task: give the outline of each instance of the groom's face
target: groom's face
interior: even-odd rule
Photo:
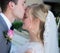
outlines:
[[[25,10],[25,0],[18,0],[17,4],[14,5],[13,11],[12,11],[15,17],[18,18],[23,19],[24,14]]]

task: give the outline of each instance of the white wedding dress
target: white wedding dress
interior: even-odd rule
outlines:
[[[42,44],[37,42],[29,42],[27,43],[23,46],[20,48],[19,49],[17,53],[24,53],[28,50],[30,50],[28,49],[32,50],[32,53],[44,53],[44,49]]]

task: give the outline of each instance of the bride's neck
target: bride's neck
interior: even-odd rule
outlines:
[[[41,42],[40,37],[40,35],[34,35],[30,34],[30,41],[33,42]]]

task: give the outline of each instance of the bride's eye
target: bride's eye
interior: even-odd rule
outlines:
[[[24,20],[25,19],[28,17],[24,16]]]
[[[25,20],[27,18],[26,15],[24,15],[23,20]]]
[[[26,14],[24,14],[24,18],[27,18]]]

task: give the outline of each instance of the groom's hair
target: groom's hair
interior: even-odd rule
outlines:
[[[0,0],[0,5],[2,12],[5,12],[7,8],[7,4],[8,5],[10,1],[15,2],[13,3],[17,4],[18,0]]]

